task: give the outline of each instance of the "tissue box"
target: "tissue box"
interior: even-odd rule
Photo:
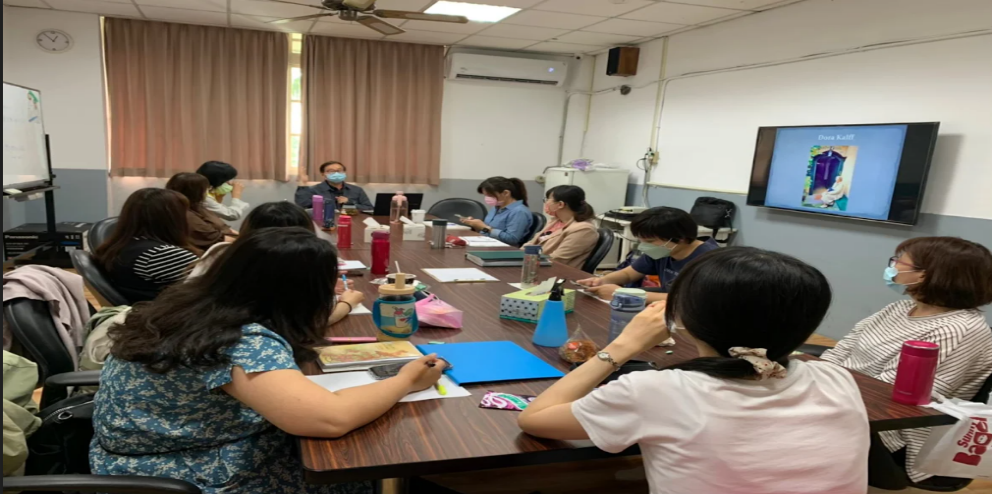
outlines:
[[[426,227],[421,224],[404,224],[403,227],[404,241],[424,241],[426,238]]]
[[[524,322],[538,323],[550,294],[546,294],[538,296],[528,295],[535,289],[529,289],[502,296],[500,308],[500,318]],[[565,290],[564,302],[566,313],[574,312],[576,297],[576,290]]]
[[[384,225],[380,225],[374,228],[372,227],[366,227],[365,234],[364,233],[365,238],[365,242],[370,244],[372,241],[372,234],[377,231],[390,232],[391,230],[389,226]]]

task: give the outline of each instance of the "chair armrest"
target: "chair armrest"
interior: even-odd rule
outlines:
[[[47,379],[45,384],[46,388],[62,388],[86,386],[98,386],[100,383],[101,371],[85,371],[81,372],[75,372],[62,374],[51,377]]]
[[[132,477],[77,475],[65,476],[39,476],[12,478],[3,478],[3,493],[67,491],[82,493],[131,494],[202,494],[201,489],[189,483],[175,480],[147,477]]]
[[[796,350],[805,354],[810,355],[817,357],[821,357],[826,351],[832,349],[832,347],[818,345],[804,344]]]

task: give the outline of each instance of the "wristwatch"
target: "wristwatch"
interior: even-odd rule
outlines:
[[[488,227],[481,230],[480,231],[481,234],[486,235],[488,235],[493,231]]]
[[[600,360],[606,362],[610,364],[617,370],[621,370],[621,365],[617,363],[609,353],[605,351],[602,351],[597,354],[597,356]]]

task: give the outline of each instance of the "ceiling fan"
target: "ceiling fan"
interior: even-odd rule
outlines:
[[[458,23],[468,23],[468,18],[461,16],[430,14],[416,12],[375,9],[376,0],[320,0],[321,6],[310,5],[286,0],[269,0],[274,2],[309,7],[322,10],[322,13],[294,18],[283,19],[270,22],[272,24],[279,24],[316,19],[326,17],[338,16],[342,21],[356,22],[386,35],[394,35],[404,33],[405,31],[381,19],[395,19]]]

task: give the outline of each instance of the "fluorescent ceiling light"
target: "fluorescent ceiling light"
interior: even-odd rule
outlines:
[[[496,23],[522,10],[518,8],[449,1],[438,1],[424,13],[433,14],[456,15],[467,17],[471,21]]]

